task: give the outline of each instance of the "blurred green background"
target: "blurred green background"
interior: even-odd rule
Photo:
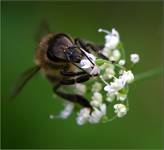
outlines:
[[[1,24],[2,30],[2,37],[1,41],[2,47],[1,60],[2,78],[1,82],[2,104],[2,148],[101,148],[110,148],[125,149],[140,148],[144,149],[157,148],[163,148],[163,125],[164,120],[163,115],[164,110],[163,95],[162,75],[152,79],[135,83],[131,86],[129,98],[130,102],[130,110],[127,116],[122,119],[116,120],[110,123],[94,125],[87,124],[83,126],[78,126],[75,121],[75,115],[71,116],[68,120],[49,120],[48,115],[59,112],[63,107],[61,101],[52,97],[52,90],[50,84],[39,74],[32,79],[14,101],[8,101],[9,90],[13,82],[18,76],[22,72],[33,65],[34,52],[37,44],[34,37],[40,24],[41,20],[46,19],[48,22],[52,31],[68,33],[74,37],[80,37],[98,43],[104,43],[104,34],[97,33],[98,28],[103,28],[110,29],[114,26],[119,32],[122,40],[126,48],[127,55],[136,52],[140,54],[141,60],[139,64],[135,67],[135,72],[142,72],[162,65],[162,15],[162,2],[52,2],[2,2],[2,20]]]

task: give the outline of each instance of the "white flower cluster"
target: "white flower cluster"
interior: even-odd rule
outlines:
[[[70,102],[66,102],[65,105],[64,111],[63,109],[57,117],[64,119],[68,118],[71,114],[74,108],[74,104]]]
[[[91,124],[99,123],[101,119],[105,114],[106,116],[106,104],[101,104],[103,105],[100,105],[99,109],[95,107],[94,106],[94,110],[92,113],[90,109],[86,108],[82,108],[78,114],[77,119],[77,123],[80,125],[82,125],[86,123],[86,122],[93,123]]]
[[[125,87],[126,83],[130,83],[134,80],[134,76],[132,72],[130,71],[124,71],[122,75],[118,76],[120,77],[118,78],[115,77],[113,82],[110,82],[112,83],[106,85],[104,89],[106,91],[110,93],[111,94],[116,94],[122,89]]]
[[[105,42],[104,47],[102,51],[102,54],[109,58],[109,61],[97,58],[92,54],[89,53],[82,49],[81,49],[85,54],[86,58],[82,59],[79,65],[83,69],[91,75],[99,75],[93,80],[96,82],[91,82],[87,87],[83,84],[77,84],[75,85],[77,93],[85,96],[87,89],[90,89],[91,93],[90,99],[90,103],[93,109],[85,108],[81,108],[77,114],[77,119],[76,117],[77,124],[82,125],[88,122],[89,123],[93,124],[101,122],[106,122],[110,121],[110,117],[111,119],[114,114],[115,117],[120,118],[126,115],[128,110],[129,110],[128,99],[129,84],[131,84],[134,80],[134,75],[131,68],[135,64],[139,62],[140,58],[138,54],[130,54],[130,60],[132,64],[131,67],[127,67],[126,61],[122,53],[124,50],[123,48],[118,46],[120,43],[120,36],[117,30],[114,29],[110,32],[104,29],[100,29],[97,31],[106,33],[105,38]],[[71,114],[74,109],[75,105],[72,103],[66,103],[64,110],[60,113],[58,117],[65,119]],[[108,114],[108,110],[113,110],[113,114]],[[112,60],[115,63],[111,63]]]
[[[121,104],[115,104],[114,107],[115,111],[114,111],[120,119],[122,117],[125,115],[126,115],[127,111],[127,109],[125,105]]]
[[[102,52],[102,54],[103,54],[107,57],[112,61],[118,61],[120,59],[121,55],[120,50],[119,52],[119,48],[118,50],[117,47],[120,41],[120,37],[118,32],[113,28],[111,32],[107,31],[108,30],[100,29],[97,31],[106,33],[105,38],[105,43],[104,48]]]

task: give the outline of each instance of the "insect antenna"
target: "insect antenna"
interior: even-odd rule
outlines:
[[[77,63],[71,62],[71,61],[67,53],[66,52],[65,50],[64,53],[67,59],[67,61],[71,63],[78,68],[83,71],[87,74],[90,75],[89,73],[76,64]]]
[[[95,65],[92,61],[88,56],[86,51],[84,49],[80,48],[80,50],[90,62],[94,67]]]

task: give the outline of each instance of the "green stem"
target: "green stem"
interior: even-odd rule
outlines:
[[[158,68],[145,72],[137,74],[136,75],[134,81],[134,82],[142,80],[149,78],[150,78],[154,77],[163,73],[163,68],[161,67],[159,68]]]
[[[118,118],[117,115],[114,115],[113,117],[103,122],[104,123],[110,122]]]
[[[127,111],[129,111],[129,101],[127,97],[126,102]]]

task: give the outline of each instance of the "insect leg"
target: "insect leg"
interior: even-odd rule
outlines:
[[[91,75],[83,75],[75,79],[62,80],[60,83],[63,85],[71,85],[77,83],[82,83],[89,80],[90,76]]]
[[[99,45],[93,44],[89,42],[84,42],[86,41],[79,39],[81,38],[76,38],[75,40],[75,44],[76,44],[84,49],[88,52],[90,52],[90,50],[95,51],[93,52],[97,53],[98,56],[103,59],[108,60],[110,60],[105,56],[100,52],[103,50],[104,46],[103,45]]]
[[[88,52],[90,52],[89,48],[87,47],[86,46],[86,42],[83,42],[85,41],[80,39],[80,38],[75,38],[74,42],[75,42],[76,45],[84,49]]]
[[[81,106],[90,108],[92,111],[92,106],[91,106],[89,101],[87,99],[80,95],[76,94],[69,94],[59,91],[59,86],[55,86],[53,89],[54,93],[55,93],[62,98],[66,100],[71,102],[80,104]]]
[[[83,71],[79,72],[68,72],[68,71],[63,69],[63,70],[60,71],[61,75],[66,76],[70,76],[70,77],[74,76],[78,76],[84,74],[85,74],[87,73]]]

